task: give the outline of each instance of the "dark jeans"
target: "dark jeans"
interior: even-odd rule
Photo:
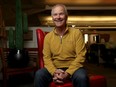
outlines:
[[[52,75],[48,72],[46,68],[41,68],[43,69],[40,69],[36,72],[35,77],[34,83],[34,87],[49,87],[49,84],[52,80]],[[85,69],[83,68],[79,68],[79,69],[75,71],[71,78],[72,82],[74,86],[75,87],[89,87],[89,81],[87,73]]]

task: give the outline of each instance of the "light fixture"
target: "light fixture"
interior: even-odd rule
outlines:
[[[77,26],[78,25],[90,26],[95,25],[101,25],[99,26],[103,25],[108,26],[116,25],[116,16],[69,16],[68,19],[67,23],[69,23],[67,24],[72,26],[73,25]],[[46,21],[48,24],[53,25],[52,17],[51,16],[47,16],[45,17],[41,17],[41,18],[44,24]]]
[[[68,19],[69,23],[71,21],[79,22],[77,21],[86,21],[84,22],[89,21],[115,21],[116,23],[116,16],[69,16]],[[45,16],[47,17],[42,17],[42,19],[48,21],[52,21],[52,20],[51,16]]]
[[[72,25],[72,27],[75,27],[77,25]]]

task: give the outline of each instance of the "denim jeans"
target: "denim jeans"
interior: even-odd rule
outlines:
[[[34,82],[34,87],[49,87],[49,84],[52,80],[53,76],[48,72],[46,68],[41,68],[43,69],[40,69],[36,72]],[[72,82],[74,87],[89,87],[89,81],[88,76],[86,71],[87,70],[83,68],[79,68],[79,69],[75,71],[71,78]]]

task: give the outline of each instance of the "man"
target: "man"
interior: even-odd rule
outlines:
[[[55,26],[54,30],[49,33],[45,36],[44,43],[43,53],[44,55],[44,62],[45,68],[43,68],[39,70],[36,72],[34,86],[37,87],[49,87],[49,83],[52,81],[59,84],[64,83],[69,79],[71,79],[74,86],[75,87],[88,87],[88,80],[87,73],[83,66],[84,60],[85,62],[85,58],[86,50],[85,45],[82,34],[79,29],[69,28],[66,23],[67,22],[68,14],[67,10],[65,6],[61,4],[57,4],[52,8],[51,13],[52,18],[55,25]]]

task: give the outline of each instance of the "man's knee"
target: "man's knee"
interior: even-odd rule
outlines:
[[[38,69],[40,70],[36,71],[35,76],[36,79],[37,77],[40,78],[44,77],[46,74],[44,73],[46,73],[44,69]]]
[[[88,76],[86,70],[83,68],[79,68],[81,69],[76,70],[72,77],[72,79],[80,80],[84,80],[88,78]]]

